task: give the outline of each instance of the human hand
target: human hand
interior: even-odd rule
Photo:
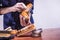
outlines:
[[[22,15],[18,16],[20,17],[20,24],[23,26],[27,26],[31,24],[30,17],[31,17],[31,13],[29,13],[28,16],[29,19],[27,19],[23,16]]]
[[[12,12],[17,12],[15,11],[21,12],[21,11],[26,9],[26,5],[23,3],[16,3],[14,6],[10,7]]]

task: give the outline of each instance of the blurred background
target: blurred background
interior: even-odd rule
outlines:
[[[60,28],[60,0],[34,0],[34,14],[33,15],[36,27],[37,28],[47,29],[50,28]]]

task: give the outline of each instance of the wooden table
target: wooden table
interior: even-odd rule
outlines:
[[[15,38],[11,40],[42,40],[42,38],[40,37],[15,37]]]
[[[42,40],[41,36],[41,32],[39,37],[33,37],[31,34],[33,33],[31,32],[27,34],[19,37],[13,37],[15,38],[11,40]]]

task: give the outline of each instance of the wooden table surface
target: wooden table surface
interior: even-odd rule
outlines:
[[[40,37],[15,37],[15,38],[11,40],[42,40],[42,38]]]

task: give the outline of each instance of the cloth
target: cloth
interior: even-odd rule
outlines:
[[[19,12],[9,12],[11,13],[4,14],[4,26],[3,24],[4,28],[5,29],[10,26],[11,26],[12,29],[19,29],[24,28],[20,25],[19,18]],[[2,5],[3,9],[5,7],[10,7],[14,5],[18,2],[22,2],[27,5],[28,3],[32,3],[33,5],[33,0],[2,0],[2,3],[3,7]],[[31,14],[31,16],[30,20],[31,18],[30,22],[31,20],[31,23],[34,23],[32,16]],[[31,13],[32,15],[33,13],[33,12],[33,8],[31,9]]]

